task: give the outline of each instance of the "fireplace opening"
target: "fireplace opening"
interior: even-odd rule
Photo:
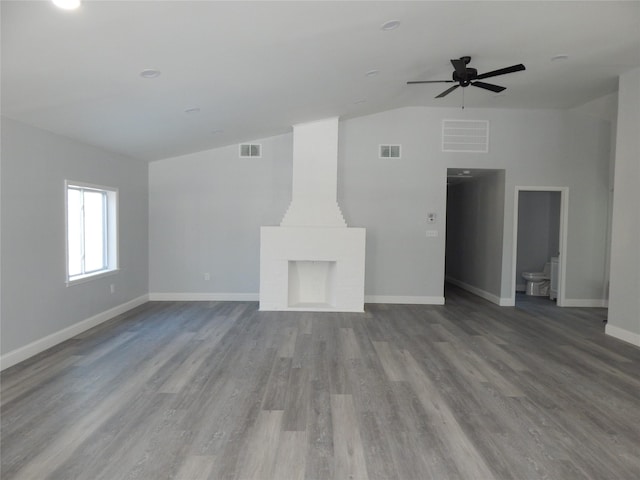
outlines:
[[[288,307],[336,307],[336,261],[288,261]]]

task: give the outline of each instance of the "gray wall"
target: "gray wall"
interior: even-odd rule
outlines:
[[[349,226],[367,227],[365,279],[365,294],[371,297],[425,297],[429,299],[443,299],[446,185],[446,166],[430,155],[433,138],[430,125],[425,124],[425,108],[407,108],[344,121],[340,124],[338,179],[338,200]],[[378,144],[401,144],[401,159],[378,159]],[[426,219],[429,212],[437,213],[437,224],[427,224]],[[426,237],[426,230],[438,231],[438,237]]]
[[[2,354],[7,353],[148,293],[147,228],[148,206],[147,181],[147,164],[117,155],[3,118],[1,154],[2,163],[1,210],[2,225],[1,308]],[[65,178],[119,188],[119,249],[120,271],[110,276],[67,287],[65,261]],[[110,293],[110,284],[115,284],[115,293]]]
[[[443,298],[446,210],[446,169],[451,168],[505,169],[504,221],[500,297],[513,298],[512,257],[515,186],[565,186],[570,188],[566,298],[585,301],[602,300],[605,263],[610,123],[579,112],[549,110],[451,109],[411,107],[340,121],[338,199],[348,225],[367,228],[366,295],[379,296]],[[258,293],[259,225],[278,225],[290,201],[292,136],[284,135],[263,140],[265,159],[239,160],[235,146],[150,163],[150,291],[154,293]],[[490,153],[481,154],[440,152],[441,120],[455,118],[488,119],[491,126]],[[402,144],[402,159],[378,159],[378,144]],[[429,211],[438,214],[438,222],[431,226],[425,221]],[[206,283],[201,275],[209,270],[213,279]],[[436,230],[439,236],[426,238],[426,230]]]
[[[640,208],[640,145],[638,134],[640,130],[640,69],[636,69],[620,77],[613,204],[609,311],[607,332],[620,336],[640,346]]]
[[[521,191],[519,195],[518,210],[518,232],[516,278],[516,283],[523,291],[526,282],[522,277],[522,272],[537,272],[542,271],[545,264],[553,256],[557,256],[559,252],[559,234],[561,193],[544,191]]]
[[[501,170],[484,174],[460,183],[453,183],[448,187],[447,198],[446,259],[446,278],[471,286],[489,294],[493,297],[501,297],[502,247],[504,226],[505,172]]]
[[[262,158],[248,159],[239,157],[237,145],[154,162],[149,165],[150,211],[149,223],[150,293],[210,293],[255,294],[259,291],[259,269],[260,225],[279,225],[291,200],[292,160],[292,134],[255,141],[262,144]],[[204,273],[210,273],[210,280],[204,280]]]

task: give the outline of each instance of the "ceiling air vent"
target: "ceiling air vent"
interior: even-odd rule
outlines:
[[[240,151],[239,149],[240,158],[261,158],[261,144],[240,144]]]
[[[379,145],[379,158],[400,158],[401,154],[401,145]]]
[[[442,152],[462,152],[487,153],[489,146],[489,122],[486,120],[442,120]]]

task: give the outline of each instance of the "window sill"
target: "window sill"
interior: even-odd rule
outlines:
[[[80,276],[77,276],[72,279],[68,279],[66,282],[66,286],[68,287],[79,284],[85,283],[96,279],[113,275],[119,272],[118,268],[109,270],[96,272]]]

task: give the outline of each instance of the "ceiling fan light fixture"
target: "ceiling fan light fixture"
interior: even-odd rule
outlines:
[[[79,0],[52,0],[52,3],[59,8],[67,10],[74,10],[80,7],[81,1]]]
[[[398,20],[390,20],[382,24],[381,29],[384,31],[388,31],[393,30],[399,27],[401,22]]]

